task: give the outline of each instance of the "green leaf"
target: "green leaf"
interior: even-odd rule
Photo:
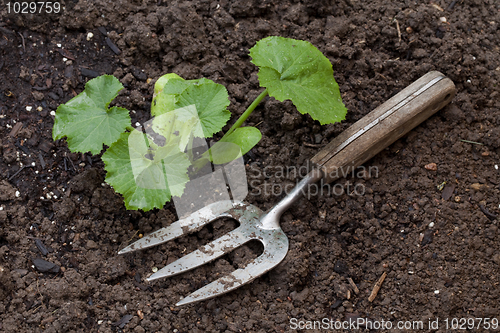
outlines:
[[[193,163],[195,169],[200,169],[209,162],[213,162],[215,164],[224,164],[235,160],[245,154],[261,140],[262,134],[256,127],[243,127],[235,129],[230,135],[224,137],[216,143],[208,150],[203,153],[202,156]]]
[[[187,81],[182,78],[174,73],[169,73],[159,78],[155,84],[154,93],[152,102],[151,107],[151,116],[157,116],[169,112],[175,109],[175,103],[177,100],[177,96],[183,92],[188,86],[195,83],[200,80],[191,80]]]
[[[338,122],[344,119],[347,111],[342,102],[338,85],[334,79],[332,66],[329,60],[315,47],[309,42],[273,36],[262,39],[249,51],[253,63],[259,67],[259,79],[261,86],[266,87],[270,95],[281,101],[290,99],[296,107],[299,112],[303,114],[308,113],[322,124]]]
[[[152,116],[159,116],[177,109],[181,108],[187,111],[192,110],[191,105],[197,111],[198,115],[197,123],[193,124],[193,128],[199,128],[193,133],[197,137],[210,137],[215,133],[220,131],[230,118],[230,113],[226,108],[230,104],[227,91],[225,87],[210,80],[203,78],[195,80],[185,80],[175,74],[170,73],[161,77],[155,85],[155,94],[152,101],[151,112]],[[189,113],[189,117],[193,116]]]
[[[228,163],[247,153],[252,148],[261,140],[262,136],[261,132],[256,127],[242,127],[234,130],[231,134],[214,144],[208,151],[211,156],[210,160],[215,164],[223,164]]]
[[[102,156],[107,173],[105,181],[114,187],[115,191],[123,195],[125,203],[127,209],[139,209],[147,211],[156,208],[162,208],[166,202],[170,200],[172,196],[181,196],[184,190],[185,185],[189,179],[187,173],[190,162],[185,154],[180,151],[177,145],[157,146],[151,138],[137,130],[130,133],[123,133],[117,142],[112,145]]]
[[[219,132],[229,119],[231,115],[226,108],[230,103],[227,90],[223,85],[217,84],[210,80],[202,78],[197,82],[188,86],[178,97],[175,107],[180,108],[187,107],[191,105],[195,106],[197,111],[200,124],[203,132],[195,132],[194,135],[198,137],[210,137],[215,133]]]
[[[162,114],[152,119],[151,131],[146,128],[148,132],[152,137],[154,132],[158,136],[160,136],[160,141],[167,145],[176,144],[182,152],[184,151],[190,139],[194,137],[194,133],[203,133],[196,109],[194,105],[189,105],[189,106],[173,110],[173,111]]]
[[[128,110],[118,107],[108,108],[109,104],[118,94],[123,87],[119,81],[114,77],[109,75],[104,75],[88,81],[84,91],[66,103],[61,105],[57,108],[52,135],[54,140],[60,139],[66,136],[70,151],[75,152],[85,152],[89,151],[94,154],[100,153],[104,145],[110,145],[118,140],[121,134],[131,122]]]

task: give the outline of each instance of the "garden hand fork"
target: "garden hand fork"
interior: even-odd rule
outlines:
[[[263,253],[246,266],[216,280],[189,295],[176,304],[177,306],[211,298],[226,293],[252,281],[277,266],[286,256],[288,249],[288,238],[279,226],[280,217],[310,186],[320,180],[328,183],[339,178],[339,169],[342,174],[347,174],[368,160],[412,129],[451,101],[455,93],[455,87],[452,81],[439,72],[434,71],[428,73],[362,118],[334,139],[317,154],[311,160],[316,167],[285,197],[268,212],[264,212],[253,205],[239,201],[234,202],[227,200],[213,203],[172,224],[141,239],[121,250],[121,254],[154,246],[174,239],[186,234],[197,231],[219,217],[229,217],[239,221],[239,227],[195,251],[188,254],[159,270],[147,279],[149,281],[182,273],[214,260],[252,240],[261,241],[264,247]]]

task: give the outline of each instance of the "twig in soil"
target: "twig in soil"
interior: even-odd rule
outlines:
[[[387,274],[385,271],[376,283],[368,299],[370,301],[368,302],[373,302],[373,301],[376,297],[381,287],[383,282],[385,279],[387,275]]]
[[[39,158],[39,159],[42,169],[44,169],[46,165],[45,161],[44,160],[42,155],[41,154],[40,152],[38,156]]]
[[[480,204],[479,203],[479,207],[480,209],[486,217],[487,217],[491,220],[493,220],[497,218],[497,215],[490,212],[486,209],[487,208]]]
[[[128,243],[132,241],[139,231],[138,229],[134,234],[127,242]]]
[[[473,141],[461,139],[460,141],[472,144],[483,145],[485,144]]]
[[[348,281],[351,286],[353,287],[353,291],[357,294],[359,293],[359,289],[358,288],[352,279],[353,278],[348,277],[350,278],[347,278]]]
[[[26,168],[32,167],[29,165],[27,166],[23,165],[18,171],[8,178],[9,181],[13,179],[15,177],[23,170]]]
[[[307,143],[303,143],[304,146],[315,148],[320,148],[324,146],[323,144],[315,144]]]
[[[398,34],[398,40],[400,44],[401,41],[401,33],[399,23],[397,19],[393,19],[395,20]]]
[[[70,159],[72,158],[67,158],[67,159],[70,163],[75,172],[77,172],[77,171],[72,160]]]
[[[18,32],[18,33],[21,37],[22,39],[22,43],[24,52],[26,52],[25,42],[24,37],[21,33]]]
[[[1,32],[5,34],[13,35],[14,33],[14,32],[6,28],[2,27],[0,27],[0,32]]]
[[[447,11],[451,11],[453,9],[457,2],[457,0],[453,0],[455,1],[452,1],[448,7],[446,9]]]

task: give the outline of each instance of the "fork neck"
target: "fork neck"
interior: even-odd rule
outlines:
[[[318,169],[314,169],[306,175],[297,185],[293,190],[289,193],[277,204],[269,211],[261,217],[261,227],[264,229],[276,229],[280,228],[280,224],[279,226],[281,216],[285,211],[289,209],[291,205],[297,201],[303,193],[308,193],[309,185],[313,184],[320,180],[323,176],[323,173]]]

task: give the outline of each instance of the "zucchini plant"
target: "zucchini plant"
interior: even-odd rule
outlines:
[[[128,109],[109,105],[123,87],[116,77],[104,75],[88,81],[83,92],[57,108],[52,136],[54,140],[66,138],[70,151],[97,154],[108,146],[102,157],[107,172],[106,182],[122,195],[127,209],[146,211],[161,207],[174,196],[181,196],[188,181],[190,168],[198,169],[207,163],[225,164],[246,153],[260,141],[262,133],[255,127],[241,127],[245,121],[263,99],[268,95],[280,101],[291,100],[300,113],[307,114],[322,124],[338,122],[344,119],[347,110],[342,102],[338,85],[335,80],[331,63],[320,51],[309,42],[274,36],[261,39],[250,50],[251,62],[259,68],[258,77],[263,91],[216,144],[199,156],[192,154],[193,141],[197,138],[208,138],[221,131],[230,118],[228,92],[224,86],[207,79],[185,80],[172,72],[159,78],[155,84],[151,108],[152,119],[148,123],[144,131],[133,129]]]

